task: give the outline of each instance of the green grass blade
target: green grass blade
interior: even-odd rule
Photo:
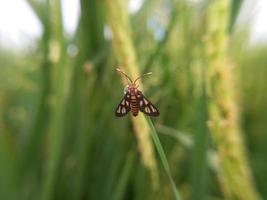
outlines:
[[[179,130],[174,129],[164,125],[161,124],[157,126],[158,132],[160,134],[162,134],[173,138],[179,142],[182,146],[186,148],[191,149],[194,144],[193,143],[193,139],[190,134]]]
[[[195,122],[196,126],[196,130],[194,134],[194,142],[192,164],[191,169],[192,189],[193,187],[191,199],[195,199],[199,200],[203,199],[207,199],[207,184],[208,180],[207,161],[207,154],[209,142],[208,127],[207,129],[206,123],[208,119],[207,106],[206,101],[207,103],[205,87],[203,82],[203,84],[202,89],[197,101],[196,108],[195,110],[197,111]],[[205,78],[202,79],[205,80]]]
[[[160,159],[170,181],[174,194],[176,200],[181,200],[181,197],[179,192],[171,175],[170,167],[169,166],[166,155],[165,154],[159,138],[156,131],[154,126],[150,118],[148,117],[146,117],[146,119],[148,123],[151,130],[151,135],[155,145],[157,151],[158,151]]]

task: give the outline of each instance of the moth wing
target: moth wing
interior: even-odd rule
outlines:
[[[120,103],[119,104],[116,109],[115,114],[118,117],[122,117],[126,115],[130,110],[130,94],[127,92],[124,96]]]
[[[138,91],[137,94],[138,101],[139,103],[139,107],[140,111],[150,116],[154,116],[155,117],[160,115],[158,114],[160,114],[158,109],[143,95],[141,91]]]

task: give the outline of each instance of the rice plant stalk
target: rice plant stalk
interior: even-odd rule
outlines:
[[[52,64],[49,58],[50,52],[49,44],[51,37],[51,27],[50,10],[49,1],[47,0],[43,5],[35,1],[29,0],[27,2],[31,5],[42,24],[43,28],[42,45],[43,51],[43,55],[41,67],[41,74],[40,93],[38,105],[35,117],[33,120],[29,139],[27,146],[25,150],[25,158],[23,158],[22,169],[24,173],[28,171],[32,171],[37,158],[38,158],[38,147],[41,146],[42,141],[42,137],[45,131],[49,115],[49,111],[48,100],[51,90],[51,68]]]
[[[207,99],[206,95],[204,78],[205,74],[205,69],[203,68],[197,73],[200,73],[199,87],[196,98],[196,117],[195,122],[196,126],[196,130],[194,134],[194,141],[193,156],[191,169],[192,189],[191,199],[203,200],[207,199],[207,189],[208,175],[207,171],[208,167],[207,157],[209,140],[208,128],[206,123],[207,119]],[[195,65],[194,67],[196,68],[199,66]]]
[[[136,57],[136,53],[134,49],[129,23],[129,19],[126,5],[127,1],[123,0],[107,0],[105,1],[107,13],[107,19],[112,32],[113,46],[118,60],[123,69],[132,77],[138,77],[139,73],[139,67],[137,63]],[[138,115],[138,117],[132,119],[134,129],[138,142],[139,151],[140,151],[144,165],[150,170],[154,187],[157,187],[158,183],[158,175],[157,166],[152,143],[149,136],[149,128],[147,123],[143,115]],[[140,82],[139,86],[142,90],[142,85]]]
[[[203,47],[203,57],[206,68],[206,91],[208,100],[209,118],[208,125],[217,147],[220,164],[220,181],[227,199],[246,199],[255,200],[260,198],[255,188],[252,177],[247,158],[241,131],[238,122],[239,122],[238,109],[236,95],[237,92],[234,74],[234,69],[227,58],[226,50],[227,46],[227,42],[230,4],[230,0],[219,0],[211,2],[207,9],[204,26]]]
[[[68,103],[68,110],[69,114],[66,119],[68,124],[65,128],[67,134],[74,135],[71,137],[77,137],[77,149],[74,151],[77,159],[77,163],[74,170],[76,174],[74,181],[75,182],[72,195],[73,200],[83,198],[88,191],[88,182],[87,177],[90,172],[89,168],[91,164],[91,149],[95,141],[93,137],[94,131],[95,115],[99,108],[95,103],[95,101],[99,102],[99,96],[96,94],[98,90],[97,85],[98,74],[96,69],[100,67],[100,64],[103,59],[103,55],[99,56],[104,45],[104,37],[102,33],[104,24],[103,15],[103,5],[102,1],[94,0],[90,1],[84,0],[80,0],[81,12],[75,38],[79,52],[74,62],[74,67],[72,73],[70,93]]]
[[[52,110],[52,114],[50,123],[49,132],[48,155],[47,164],[41,194],[41,199],[46,200],[53,199],[56,186],[57,178],[59,172],[59,168],[62,154],[63,136],[63,122],[65,110],[66,89],[66,85],[65,83],[66,79],[65,56],[65,47],[64,43],[63,30],[61,10],[61,4],[60,0],[56,0],[48,3],[51,7],[52,15],[53,16],[52,35],[53,39],[50,44],[51,51],[50,58],[54,64],[53,79],[53,85],[54,89]]]

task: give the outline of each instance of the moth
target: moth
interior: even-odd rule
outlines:
[[[159,116],[159,110],[144,96],[140,90],[138,90],[138,85],[136,84],[137,80],[138,80],[147,75],[151,75],[152,73],[150,72],[142,75],[137,78],[133,81],[132,80],[128,75],[123,72],[118,68],[117,67],[117,71],[124,75],[129,83],[129,85],[125,87],[124,94],[125,94],[123,98],[119,104],[116,109],[115,114],[118,117],[122,117],[126,115],[129,111],[131,111],[133,116],[136,117],[140,111],[144,113],[149,116],[153,116],[154,117]]]

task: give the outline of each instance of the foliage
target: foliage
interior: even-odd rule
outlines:
[[[267,77],[266,58],[267,47],[263,45],[254,47],[247,45],[247,31],[239,31],[234,23],[243,1],[237,0],[198,1],[173,0],[145,1],[138,12],[129,14],[126,0],[80,0],[81,12],[77,29],[73,37],[67,37],[64,32],[60,0],[47,0],[43,1],[27,0],[43,25],[43,34],[35,48],[26,52],[12,52],[3,48],[0,49],[0,180],[0,199],[7,199],[137,199],[257,199],[267,197],[266,168],[267,116],[266,75]],[[160,109],[160,117],[151,119],[147,118],[141,113],[135,118],[129,115],[123,118],[115,118],[114,110],[122,97],[125,82],[114,70],[119,66],[134,78],[144,72],[152,71],[154,75],[142,80],[140,87],[151,100]],[[77,54],[72,54],[68,49],[77,48]]]

